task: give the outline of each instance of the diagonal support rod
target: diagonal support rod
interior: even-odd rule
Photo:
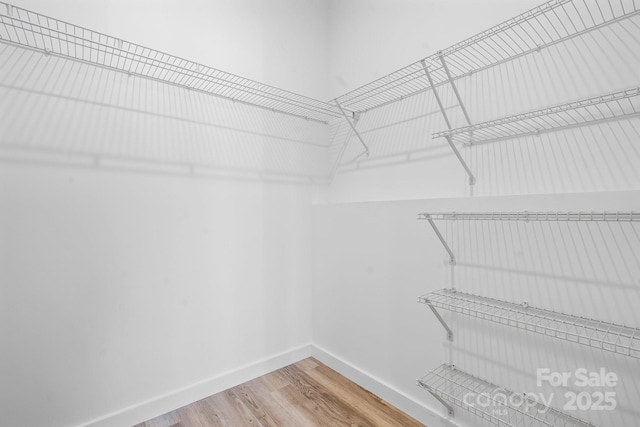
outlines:
[[[449,255],[450,259],[450,264],[454,264],[456,263],[455,256],[451,249],[444,238],[435,224],[433,220],[430,215],[426,214],[423,215],[425,215],[424,219],[427,219],[432,228],[442,244]]]
[[[444,70],[451,85],[455,95],[461,108],[467,122],[470,126],[472,124],[470,118],[459,93],[452,77],[449,70],[442,51],[439,51],[438,54]]]
[[[476,181],[475,177],[466,163],[462,157],[459,151],[455,146],[450,136],[446,136],[445,138],[455,155],[456,156],[469,177],[469,185],[473,185],[477,182]]]
[[[454,417],[454,410],[452,406],[450,404],[437,394],[429,389],[425,389],[446,408],[449,416]]]
[[[453,129],[449,120],[444,107],[434,84],[432,78],[425,60],[422,60],[421,63],[426,75],[437,102],[446,124],[449,130]],[[447,137],[447,141],[458,160],[461,164],[469,177],[469,185],[474,185],[476,181],[475,177],[457,149],[451,139],[452,138]]]
[[[348,117],[347,115],[339,103],[336,100],[336,104],[340,111],[351,128],[363,146],[365,150],[364,154],[369,155],[369,149],[368,147],[359,133],[356,129],[355,126]]]
[[[453,341],[453,333],[451,329],[433,305],[429,299],[423,297],[421,301],[419,302],[424,302],[431,310],[438,320],[442,325],[445,329],[447,333],[447,338],[449,341]]]
[[[330,182],[332,182],[336,174],[341,161],[347,146],[349,140],[352,135],[348,135],[345,139],[341,146],[340,150],[333,166],[330,173]],[[359,115],[354,116],[354,126],[358,124],[359,119]],[[354,159],[355,160],[367,152],[363,152]]]
[[[451,130],[452,128],[451,124],[449,120],[441,100],[434,84],[432,78],[425,60],[424,59],[420,61],[422,65],[431,87],[446,124],[448,129]]]

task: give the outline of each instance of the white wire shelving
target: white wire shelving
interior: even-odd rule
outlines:
[[[357,112],[363,112],[389,104],[454,81],[458,79],[588,33],[638,15],[640,11],[637,1],[611,0],[552,0],[517,16],[426,58],[415,62],[339,97],[334,100],[344,107]]]
[[[12,5],[4,2],[0,2],[0,43],[11,44],[39,51],[46,55],[55,55],[77,61],[124,72],[128,74],[155,80],[277,112],[325,123],[333,119],[343,117],[341,112],[335,105],[314,99],[252,80],[169,54],[123,40]]]
[[[640,87],[625,90],[529,112],[480,123],[435,133],[432,138],[449,137],[455,142],[468,144],[497,141],[510,138],[529,135],[538,135],[544,132],[559,130],[609,121],[637,117],[640,113]]]
[[[588,346],[606,351],[640,359],[640,329],[603,321],[576,316],[533,307],[525,303],[519,304],[461,292],[451,289],[443,289],[419,296],[418,301],[429,306],[432,310],[436,308],[442,309],[456,313],[555,338]]]
[[[523,211],[521,212],[456,212],[418,213],[418,219],[423,220],[445,220],[454,221],[458,220],[473,221],[602,221],[625,222],[636,222],[640,221],[640,212],[627,211],[623,212],[561,212],[557,211],[549,212],[533,212]]]
[[[439,230],[435,222],[439,220],[454,221],[552,221],[587,221],[636,222],[640,221],[640,212],[634,212],[532,212],[525,211],[521,212],[456,212],[418,213],[418,220],[426,220],[429,224],[447,252],[449,256],[451,264],[456,264],[456,259],[454,253]]]
[[[595,427],[591,424],[553,408],[546,406],[537,400],[527,396],[523,393],[516,393],[460,370],[452,366],[444,364],[417,380],[417,384],[431,394],[448,409],[451,416],[454,412],[453,407],[461,408],[499,427],[536,427],[540,426],[559,427]],[[475,403],[477,396],[482,398],[482,405]]]

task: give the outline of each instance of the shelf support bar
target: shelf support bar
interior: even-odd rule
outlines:
[[[466,163],[462,157],[459,151],[455,146],[450,135],[444,137],[467,174],[469,178],[468,179],[469,185],[475,185],[476,181],[475,177]]]
[[[429,82],[431,88],[433,92],[446,124],[448,129],[451,131],[452,127],[440,98],[438,94],[427,65],[424,59],[420,61],[422,65]]]
[[[429,214],[424,214],[427,220],[431,226],[440,241],[449,255],[450,259],[450,264],[453,264],[452,265],[456,263],[455,256],[453,252],[442,235]]]
[[[369,149],[368,147],[359,133],[356,129],[355,126],[348,117],[347,115],[339,103],[336,100],[336,104],[340,111],[358,139],[364,147],[365,151],[363,154],[369,155]]]
[[[449,416],[454,417],[454,410],[452,406],[446,401],[441,397],[434,392],[427,388],[426,390],[437,400],[446,408]]]
[[[350,133],[345,139],[341,146],[340,150],[333,166],[331,170],[330,175],[329,181],[332,182],[337,172],[337,170],[343,157],[345,151],[349,140],[351,136]],[[355,114],[354,121],[354,126],[356,126],[359,120],[359,114]],[[367,152],[363,152],[355,158],[357,159]]]
[[[432,304],[430,300],[426,298],[423,298],[423,300],[428,306],[447,332],[447,338],[449,341],[453,341],[453,333],[451,329],[436,309]]]
[[[447,76],[449,82],[452,88],[464,115],[467,122],[470,126],[472,124],[470,118],[466,109],[452,77],[449,70],[446,62],[442,53],[442,51],[438,51],[438,55],[443,66],[443,68]]]
[[[449,130],[453,129],[446,113],[446,111],[438,94],[436,87],[433,82],[432,78],[425,60],[423,59],[421,62],[426,75],[437,102],[446,124]],[[469,185],[474,185],[476,181],[475,177],[466,163],[462,157],[460,153],[449,136],[446,137],[446,138],[449,145],[460,163],[469,177]]]

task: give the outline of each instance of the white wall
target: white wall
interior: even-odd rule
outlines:
[[[280,185],[143,174],[105,172],[64,167],[1,164],[2,258],[0,269],[3,349],[2,358],[2,416],[6,424],[30,426],[79,424],[192,385],[243,366],[307,344],[310,336],[310,206],[308,189]]]
[[[334,98],[458,42],[540,4],[539,0],[520,0],[516,1],[494,0],[475,1],[459,0],[330,0],[329,36],[330,40],[329,97]]]
[[[603,366],[618,373],[622,381],[616,388],[618,407],[614,412],[585,411],[575,414],[598,425],[635,426],[640,415],[635,404],[640,396],[636,360],[444,313],[457,338],[449,348],[443,329],[427,307],[416,303],[416,296],[454,284],[459,290],[638,327],[640,319],[637,313],[640,271],[638,227],[631,224],[477,223],[450,223],[441,225],[459,260],[453,270],[445,263],[446,253],[427,225],[414,219],[418,211],[594,211],[639,210],[640,160],[637,144],[640,131],[639,117],[462,148],[462,155],[477,177],[476,186],[468,187],[465,173],[444,140],[433,140],[431,134],[447,128],[431,91],[362,114],[356,126],[370,149],[370,156],[352,160],[363,151],[358,139],[351,135],[340,166],[323,203],[314,208],[313,342],[349,374],[392,400],[429,425],[441,425],[431,411],[444,415],[443,407],[413,381],[445,361],[471,373],[517,391],[556,393],[555,406],[563,407],[563,389],[536,388],[536,367],[570,372],[581,366],[594,371]],[[400,2],[347,0],[331,2],[330,90],[332,98],[436,52],[541,3],[537,2]],[[637,16],[628,21],[455,80],[473,123],[493,119],[628,88],[640,86],[638,46],[640,28]],[[438,89],[454,128],[466,124],[451,88],[443,86]],[[330,128],[330,157],[334,160],[350,131],[344,123],[332,122]],[[462,426],[481,426],[479,418],[458,410],[454,421]]]
[[[40,13],[145,46],[175,55],[268,84],[318,99],[328,99],[326,77],[328,48],[327,43],[328,3],[323,0],[271,0],[267,2],[258,0],[163,0],[159,1],[145,0],[132,1],[124,0],[94,1],[70,0],[16,0],[11,3]]]
[[[561,193],[640,189],[640,178],[637,166],[640,156],[636,143],[640,130],[638,118],[495,142],[458,148],[477,179],[475,187],[467,186],[467,175],[443,138],[432,139],[432,134],[447,128],[431,90],[398,102],[362,113],[357,128],[370,149],[370,156],[353,160],[362,150],[359,141],[352,134],[328,197],[329,201],[337,202],[444,197]],[[456,80],[457,86],[472,123],[476,123],[639,86],[640,57],[637,53],[637,42],[640,38],[640,21],[637,16],[627,20]],[[532,2],[494,2],[493,7],[485,9],[486,2],[400,2],[395,14],[389,11],[396,3],[380,1],[368,8],[356,0],[333,3],[332,14],[342,17],[331,21],[335,27],[332,36],[341,43],[332,43],[332,82],[334,95],[342,90],[335,86],[335,70],[340,70],[349,90],[436,52],[532,7]],[[467,124],[450,87],[446,85],[437,88],[454,128]],[[429,51],[421,49],[416,40],[429,44]],[[336,138],[333,142],[335,152],[344,139]],[[426,16],[435,22],[433,26],[425,25]],[[356,76],[366,76],[363,82]],[[627,9],[632,3],[625,0]]]
[[[325,175],[326,128],[321,124],[242,105],[160,83],[4,45],[0,50],[0,208],[0,416],[2,424],[26,426],[68,426],[94,422],[98,425],[129,425],[156,416],[307,355],[311,332],[311,204],[314,179]],[[267,6],[262,2],[54,2],[18,1],[26,7],[259,80],[324,98],[325,6],[323,2],[281,1]]]
[[[176,88],[35,53],[19,54],[13,47],[1,51],[0,126],[0,320],[3,344],[0,354],[0,392],[3,422],[22,425],[77,425],[122,411],[147,419],[152,413],[135,411],[136,405],[194,386],[190,398],[202,397],[222,384],[208,381],[287,353],[297,355],[310,341],[418,403],[441,409],[412,383],[414,378],[443,360],[442,330],[425,309],[414,302],[417,295],[440,287],[447,278],[440,246],[413,218],[419,210],[637,209],[638,192],[591,196],[590,191],[638,189],[637,120],[559,133],[539,144],[531,139],[518,140],[527,150],[497,144],[462,153],[479,174],[474,196],[582,192],[586,195],[472,199],[463,172],[447,148],[429,137],[443,126],[430,93],[363,116],[359,126],[372,148],[372,158],[344,166],[327,192],[307,185],[326,172],[328,128],[314,123],[264,112]],[[319,99],[330,98],[467,37],[538,3],[518,2],[319,1],[101,2],[19,0],[15,4]],[[560,47],[479,74],[458,83],[474,119],[485,119],[638,84],[636,55],[631,43],[613,52],[609,44],[624,33],[620,30],[597,41]],[[509,272],[484,268],[491,262],[511,264],[511,257],[478,259],[480,241],[459,243],[471,251],[460,275],[470,290],[507,293],[512,279],[519,283],[514,298],[525,297],[524,285],[543,277],[538,301],[561,303],[553,286],[585,292],[586,305],[557,306],[568,311],[591,308],[599,315],[637,324],[632,305],[637,265],[625,257],[629,268],[617,264],[588,239],[595,252],[570,260],[571,272],[523,264]],[[456,358],[476,373],[488,372],[516,387],[530,380],[528,369],[508,378],[514,350],[495,338],[500,330],[479,343],[468,339],[487,330],[461,320],[454,325],[462,331]],[[626,381],[616,425],[623,425],[638,415],[630,403],[638,396],[637,384]],[[604,285],[622,304],[607,311],[597,304],[602,289]],[[567,73],[543,82],[531,80],[528,70],[535,66],[543,74]],[[562,363],[572,364],[584,353],[562,346]],[[523,157],[520,169],[503,169],[515,152]],[[311,207],[312,200],[339,202],[380,201]],[[636,366],[615,360],[617,370],[630,376]],[[602,270],[587,268],[598,255],[607,259]],[[526,349],[534,345],[515,334],[508,336]],[[484,360],[469,354],[486,342]],[[603,56],[621,65],[602,70]],[[453,95],[443,88],[444,101],[453,109]],[[590,352],[589,366],[599,363],[601,355]],[[556,349],[543,340],[531,341],[540,348]],[[630,234],[632,252],[637,249],[637,234]],[[160,413],[173,408],[160,405],[150,409]],[[601,142],[613,140],[617,145],[603,149]],[[499,289],[489,285],[497,277]]]
[[[416,302],[417,296],[455,284],[457,290],[515,302],[527,301],[529,305],[637,327],[640,321],[636,308],[640,302],[639,226],[630,223],[460,222],[437,222],[456,256],[458,264],[451,270],[446,252],[427,223],[416,219],[418,212],[459,211],[551,211],[640,210],[640,192],[621,193],[611,192],[586,194],[434,199],[317,205],[314,209],[313,260],[313,344],[369,377],[370,383],[384,391],[391,389],[386,398],[406,396],[400,403],[431,427],[441,425],[428,410],[447,415],[443,407],[425,391],[415,386],[415,380],[443,363],[453,363],[461,369],[516,391],[555,393],[554,405],[563,407],[565,390],[536,387],[536,368],[541,367],[571,372],[580,366],[595,371],[603,366],[619,375],[620,383],[616,388],[618,407],[614,412],[583,411],[573,414],[599,425],[634,426],[640,415],[636,403],[640,395],[640,387],[637,381],[638,360],[446,312],[440,311],[454,332],[454,343],[450,348],[443,328],[426,306]],[[455,421],[462,426],[480,426],[480,419],[457,409]],[[428,409],[416,409],[411,400]]]

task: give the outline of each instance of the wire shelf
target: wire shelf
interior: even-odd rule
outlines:
[[[518,394],[450,366],[443,364],[423,377],[417,380],[418,385],[433,395],[440,401],[463,409],[499,427],[541,426],[562,427],[595,427],[589,423],[545,405],[523,394]],[[474,398],[482,396],[483,405],[475,404]]]
[[[579,36],[639,14],[640,10],[635,1],[567,0],[552,0],[428,57],[413,63],[341,96],[335,99],[344,107],[359,112],[365,111],[395,102],[425,91],[431,88],[424,69],[427,66],[435,87],[445,84],[449,81],[447,71],[451,73],[451,79],[455,80]],[[443,59],[447,62],[448,70],[443,66]]]
[[[605,221],[620,222],[636,222],[640,221],[640,213],[636,212],[528,212],[451,212],[429,213],[418,213],[418,219],[423,220],[462,220],[515,221],[596,221],[601,222]]]
[[[274,111],[325,123],[334,118],[342,117],[341,113],[334,105],[297,94],[178,57],[62,21],[0,1],[0,42],[17,45],[42,52],[46,55],[57,55],[78,61],[124,72],[129,74],[156,80]]]
[[[432,137],[451,137],[453,141],[467,144],[494,141],[518,136],[535,135],[548,131],[574,127],[606,121],[634,117],[640,115],[640,87],[578,101],[485,122],[445,131],[434,133]]]
[[[640,329],[616,324],[532,307],[525,304],[518,304],[456,291],[451,289],[443,289],[420,296],[419,302],[438,308],[524,330],[588,346],[615,353],[640,359]]]

